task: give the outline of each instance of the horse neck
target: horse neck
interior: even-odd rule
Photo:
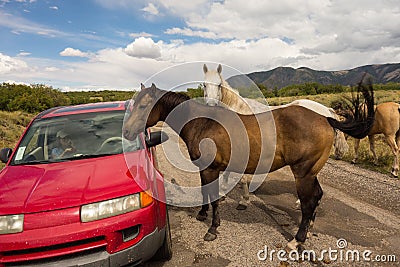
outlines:
[[[182,94],[181,94],[174,92],[168,91],[164,91],[161,96],[157,102],[156,107],[160,109],[160,119],[161,121],[165,121],[165,120],[170,113],[179,106],[183,106],[181,104],[190,99],[190,98]]]
[[[247,102],[239,95],[238,91],[237,91],[231,87],[230,86],[226,81],[221,78],[222,81],[221,86],[222,84],[221,95],[221,102],[223,103],[235,112],[247,114],[248,113],[252,113],[252,111],[249,106]]]
[[[195,103],[192,101],[187,101],[191,99],[190,98],[181,94],[173,92],[168,91],[158,100],[156,108],[160,114],[160,121],[166,122],[186,143],[187,137],[187,127],[183,127],[192,123],[186,119],[191,116]],[[171,112],[173,112],[172,116],[169,116]]]

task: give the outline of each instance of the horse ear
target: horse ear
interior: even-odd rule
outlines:
[[[203,66],[203,72],[206,73],[208,72],[208,69],[205,63]]]
[[[222,71],[222,67],[220,63],[217,68],[217,71],[220,75]]]
[[[144,84],[142,82],[141,84],[141,90],[144,90],[145,88]]]
[[[154,98],[156,98],[156,90],[157,88],[155,84],[153,82],[150,88],[152,90],[149,90],[150,96]]]

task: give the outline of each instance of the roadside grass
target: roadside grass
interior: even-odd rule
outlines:
[[[331,103],[335,101],[342,100],[344,95],[351,96],[351,94],[347,94],[343,93],[344,94],[322,94],[316,95],[298,96],[282,97],[278,97],[270,98],[266,99],[269,105],[280,105],[289,103],[297,99],[309,99],[320,103],[328,107],[331,107]],[[376,104],[393,101],[396,102],[400,101],[400,90],[384,90],[386,91],[380,90],[382,91],[374,91],[375,103]]]
[[[26,127],[31,120],[35,115],[20,111],[11,112],[0,111],[0,149],[5,148],[10,148],[14,149],[18,140],[24,131]],[[0,161],[0,170],[6,165]]]
[[[359,148],[357,164],[362,167],[367,169],[376,171],[385,174],[392,175],[390,173],[394,159],[393,155],[390,148],[385,140],[384,136],[381,134],[375,136],[375,149],[378,159],[378,164],[375,166],[374,161],[371,151],[370,153],[368,138],[365,138],[361,140]],[[351,162],[354,157],[354,138],[348,137],[347,141],[349,145],[349,151],[347,152],[342,160],[349,162]]]

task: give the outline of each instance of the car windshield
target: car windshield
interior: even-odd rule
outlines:
[[[21,142],[17,148],[10,165],[33,164],[38,164],[87,158],[118,154],[138,150],[144,148],[138,137],[132,141],[122,138],[122,129],[125,112],[123,109],[118,111],[98,112],[92,112],[38,119],[33,122],[25,134]]]

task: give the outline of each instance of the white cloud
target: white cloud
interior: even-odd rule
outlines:
[[[0,74],[6,74],[15,71],[26,71],[28,67],[28,65],[23,61],[0,53]]]
[[[68,47],[69,48],[66,48],[58,54],[62,55],[60,56],[73,57],[89,57],[90,55],[89,53],[83,52],[78,49],[76,49]]]
[[[136,39],[124,49],[125,53],[130,56],[134,57],[143,58],[150,58],[155,59],[160,57],[161,56],[161,52],[159,44],[155,43],[151,38],[141,37],[140,37]]]
[[[158,4],[163,7],[168,11],[176,16],[180,16],[186,18],[187,18],[195,14],[203,14],[208,12],[212,1],[204,0],[193,0],[189,1],[173,0],[166,1],[162,0],[157,0]]]
[[[153,3],[149,3],[147,6],[142,9],[144,11],[152,15],[158,15],[159,13],[158,9],[157,8]]]
[[[150,33],[145,32],[141,32],[139,33],[131,33],[128,35],[132,38],[143,37],[154,37],[154,35]]]
[[[56,67],[47,67],[46,66],[45,71],[52,72],[59,71],[60,69]]]
[[[31,55],[31,53],[29,52],[21,51],[20,54],[19,52],[17,56],[22,57],[23,57]]]
[[[63,41],[67,40],[69,42],[77,42],[92,41],[94,40],[98,42],[110,44],[114,46],[121,43],[112,38],[108,38],[103,36],[97,36],[95,31],[83,31],[78,34],[71,32],[66,32],[44,25],[35,22],[27,19],[4,12],[0,8],[0,26],[6,28],[10,29],[11,32],[17,35],[24,33],[39,35],[43,37],[59,38],[63,40]]]
[[[213,32],[201,31],[196,31],[189,28],[184,28],[182,29],[174,27],[174,28],[167,29],[165,32],[167,34],[174,35],[178,35],[191,36],[204,38],[209,39],[217,39],[217,35]]]
[[[392,0],[382,1],[307,0],[300,3],[293,0],[268,1],[258,0],[247,0],[245,5],[239,0],[210,1],[204,0],[193,0],[189,1],[173,0],[163,1],[95,0],[104,7],[114,10],[123,9],[153,18],[167,21],[165,28],[159,28],[153,32],[145,27],[133,28],[137,31],[128,35],[135,40],[125,46],[116,41],[108,48],[89,53],[69,47],[59,54],[65,56],[76,56],[89,58],[78,62],[58,61],[26,57],[21,53],[15,58],[0,54],[0,72],[6,79],[27,81],[32,83],[54,81],[54,87],[95,89],[100,88],[136,88],[151,75],[173,65],[193,61],[212,61],[229,65],[245,73],[271,69],[278,66],[307,67],[323,70],[340,70],[352,68],[360,65],[393,62],[400,62],[400,27],[398,27],[400,8],[397,1]],[[69,40],[80,39],[102,41],[101,30],[95,29],[99,34],[79,34],[75,36],[0,11],[0,25],[9,29],[17,34],[32,33],[65,38]],[[171,26],[170,21],[179,21],[184,23]],[[197,72],[201,77],[202,71],[200,67]],[[172,82],[177,78],[169,77]],[[127,39],[127,32],[122,36]]]
[[[52,37],[58,36],[59,37],[64,37],[68,36],[67,34],[62,32],[40,24],[35,23],[26,19],[25,18],[11,15],[12,14],[5,13],[0,10],[0,26],[11,29],[11,31],[17,34],[22,33],[20,32],[36,34]]]
[[[56,6],[50,6],[49,8],[53,10],[57,10],[60,9]]]

